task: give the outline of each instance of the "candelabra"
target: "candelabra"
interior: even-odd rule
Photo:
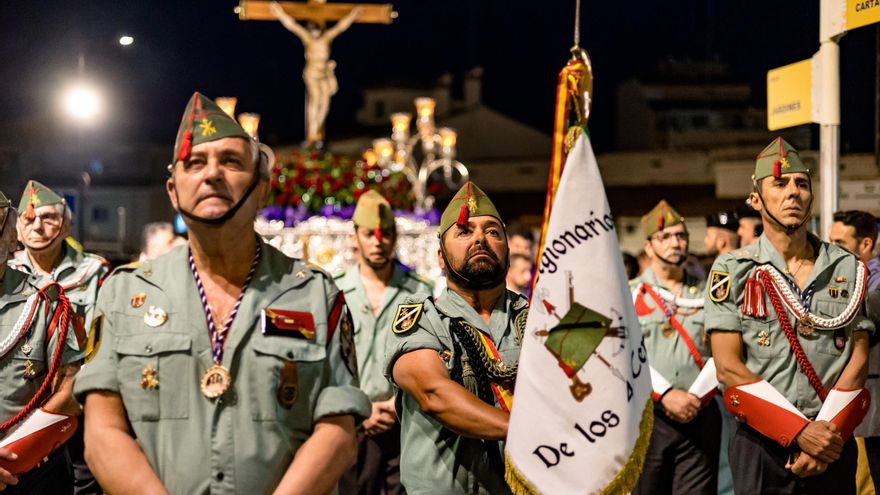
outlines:
[[[396,172],[403,172],[412,185],[417,209],[428,210],[434,206],[435,197],[428,192],[427,185],[433,173],[440,170],[447,187],[454,190],[469,179],[469,174],[465,165],[455,159],[457,134],[453,129],[446,127],[436,128],[434,114],[436,103],[432,98],[423,97],[415,99],[416,115],[416,135],[410,135],[412,114],[404,112],[391,114],[392,133],[390,138],[374,139],[372,150],[367,152],[371,157],[375,156],[376,162],[381,168]],[[421,159],[419,163],[415,155],[418,143]]]

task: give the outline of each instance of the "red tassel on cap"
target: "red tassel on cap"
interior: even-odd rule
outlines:
[[[30,221],[34,220],[35,216],[35,211],[34,206],[32,201],[29,201],[28,204],[27,208],[23,215],[26,220]]]
[[[457,220],[455,224],[461,227],[466,227],[468,224],[469,215],[469,211],[466,203],[461,206]]]
[[[757,278],[754,271],[747,280],[745,285],[743,302],[742,307],[742,311],[743,315],[750,316],[757,318],[763,319],[767,317],[767,311],[765,303],[763,284]]]
[[[183,134],[180,145],[177,159],[180,161],[187,161],[191,153],[192,147],[192,131],[188,128]]]
[[[382,240],[381,222],[382,216],[382,206],[380,203],[377,207],[377,219],[378,223],[376,228],[374,230],[374,235],[380,243]]]
[[[658,231],[663,230],[664,228],[664,215],[661,214],[658,218],[657,221],[657,227]]]
[[[773,170],[773,177],[777,179],[779,179],[781,175],[781,161],[777,159],[777,160],[774,161]]]

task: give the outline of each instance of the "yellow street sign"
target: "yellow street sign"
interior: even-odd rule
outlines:
[[[812,122],[812,60],[809,59],[767,71],[767,109],[768,127],[771,131]]]
[[[880,0],[846,0],[846,11],[845,15],[846,23],[846,29],[849,30],[875,23],[880,22]]]

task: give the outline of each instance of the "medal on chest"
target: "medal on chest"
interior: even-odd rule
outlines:
[[[206,294],[204,287],[197,270],[190,250],[189,261],[191,270],[198,289],[205,313],[212,347],[212,358],[214,363],[202,376],[199,383],[202,394],[209,399],[215,399],[223,395],[230,387],[232,380],[230,371],[222,363],[225,342],[234,320],[237,314],[245,293],[254,275],[261,256],[261,246],[258,241],[255,256],[240,293],[231,312],[220,329],[216,326]]]
[[[229,370],[223,366],[216,363],[205,372],[200,381],[200,389],[203,395],[210,399],[214,399],[224,394],[231,384],[231,376]]]
[[[661,332],[664,338],[671,338],[675,335],[676,331],[675,329],[669,321],[665,321],[661,327]]]

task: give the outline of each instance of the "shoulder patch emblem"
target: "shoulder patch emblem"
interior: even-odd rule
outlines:
[[[725,272],[717,271],[713,270],[709,277],[709,295],[711,300],[715,302],[724,302],[729,297],[730,281],[730,274]]]
[[[392,331],[397,334],[402,334],[407,332],[413,328],[422,312],[423,307],[423,303],[416,304],[399,304],[397,310],[392,326]]]
[[[354,379],[359,379],[359,375],[354,337],[354,327],[351,315],[347,307],[343,311],[340,322],[340,351],[346,367]]]
[[[86,342],[85,351],[85,362],[88,363],[94,358],[100,347],[102,336],[104,315],[97,311],[93,318]]]

